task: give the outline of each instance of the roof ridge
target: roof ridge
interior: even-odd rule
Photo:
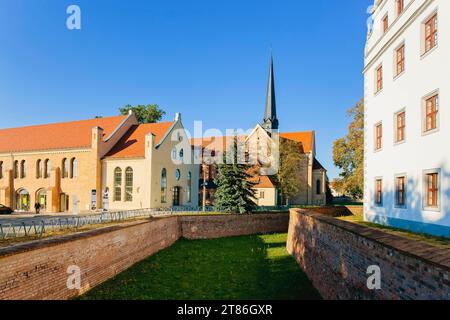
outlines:
[[[311,133],[315,131],[316,130],[307,130],[303,131],[296,131],[284,132],[280,132],[280,134],[284,134],[297,133]]]
[[[6,128],[0,128],[0,132],[2,131],[9,130],[22,129],[31,128],[35,128],[47,126],[65,124],[70,124],[84,122],[97,120],[101,121],[102,120],[107,120],[115,118],[123,117],[127,117],[127,115],[118,115],[114,116],[110,116],[106,117],[94,118],[78,120],[71,121],[55,122],[44,124],[40,124],[23,126]]]
[[[167,124],[175,122],[176,121],[161,121],[163,122],[148,123],[144,123],[136,124],[136,126],[147,126],[156,125],[163,124]]]

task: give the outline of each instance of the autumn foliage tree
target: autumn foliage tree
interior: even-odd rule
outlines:
[[[341,187],[343,192],[355,199],[360,199],[363,197],[364,177],[364,103],[362,99],[352,108],[347,111],[347,116],[353,119],[352,120],[348,129],[348,133],[345,137],[335,140],[333,147],[333,156],[334,164],[341,169],[339,184]]]
[[[280,162],[279,171],[277,177],[280,187],[284,203],[288,205],[291,199],[292,199],[299,195],[302,190],[307,184],[305,173],[307,169],[307,160],[302,150],[301,144],[295,141],[284,139],[280,139]]]

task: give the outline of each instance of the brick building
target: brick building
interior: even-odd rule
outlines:
[[[179,113],[174,121],[154,124],[138,124],[134,113],[128,115],[0,130],[0,203],[19,211],[33,211],[35,203],[40,203],[43,211],[50,212],[78,212],[98,210],[104,207],[108,209],[131,209],[159,207],[197,203],[196,183],[198,182],[196,166],[175,162],[180,155],[187,157],[191,155],[191,147],[183,148],[182,140],[186,137]]]

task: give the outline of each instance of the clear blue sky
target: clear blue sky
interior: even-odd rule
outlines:
[[[167,111],[167,119],[172,118],[175,112],[181,112],[185,126],[190,130],[194,120],[203,120],[205,128],[251,128],[263,118],[269,62],[270,46],[274,53],[278,111],[281,131],[316,130],[318,158],[329,171],[329,177],[336,177],[338,173],[332,162],[332,142],[346,133],[348,122],[345,111],[363,97],[363,54],[366,31],[366,9],[374,0],[294,0],[288,1],[246,0],[70,0],[0,0],[0,128],[91,118],[96,115],[107,116],[116,114],[118,108],[124,105],[157,103]],[[66,8],[71,4],[80,5],[82,13],[82,30],[70,32],[66,27]]]

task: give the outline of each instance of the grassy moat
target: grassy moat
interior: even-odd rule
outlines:
[[[274,235],[247,236],[207,240],[196,240],[192,241],[181,239],[172,246],[138,263],[115,277],[96,287],[84,295],[80,299],[158,300],[171,300],[188,299],[193,300],[228,299],[232,300],[273,299],[320,299],[320,296],[296,262],[286,251],[286,234],[272,234]]]

